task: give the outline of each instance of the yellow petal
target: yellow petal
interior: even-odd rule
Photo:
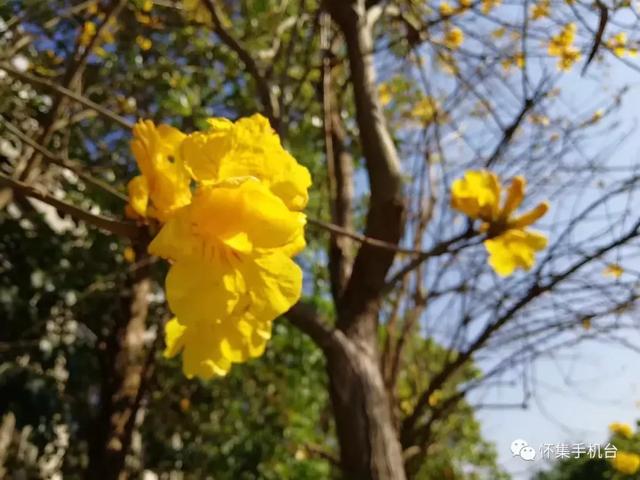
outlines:
[[[181,155],[187,168],[195,179],[204,183],[215,183],[229,178],[253,176],[263,182],[292,210],[303,210],[308,200],[308,189],[311,184],[311,178],[307,169],[301,165],[282,147],[279,137],[271,128],[266,118],[257,114],[250,117],[242,118],[233,124],[225,119],[210,119],[210,131],[190,135],[181,146]]]
[[[263,249],[287,247],[292,250],[300,247],[306,218],[302,213],[290,211],[279,197],[275,196],[265,185],[253,178],[246,178],[239,182],[228,182],[212,186],[205,186],[198,189],[191,204],[175,212],[149,246],[150,253],[175,260],[182,257],[189,257],[194,252],[208,252],[209,257],[214,250],[224,246],[228,247],[239,253],[250,253],[257,249]]]
[[[181,259],[172,265],[166,279],[166,290],[167,300],[172,312],[178,317],[183,324],[190,325],[208,319],[221,319],[229,316],[235,307],[245,290],[244,279],[234,271],[233,266],[224,260],[218,261],[195,257],[191,259]]]
[[[545,248],[547,244],[547,238],[543,235],[532,231],[511,229],[500,235],[494,238],[485,240],[484,244],[489,254],[489,264],[499,276],[509,276],[518,268],[529,270],[534,265],[536,252]]]
[[[184,345],[184,334],[186,327],[178,322],[177,318],[174,317],[165,324],[165,342],[166,346],[163,354],[165,358],[171,358],[180,353]]]
[[[458,179],[453,182],[451,191],[453,208],[460,211],[473,219],[480,219],[490,222],[496,219],[498,215],[501,187],[498,177],[493,173],[488,171],[467,171],[462,179]]]
[[[512,181],[507,191],[507,195],[504,206],[501,213],[501,216],[506,219],[520,206],[524,198],[524,192],[526,184],[526,180],[521,176],[516,176]]]
[[[189,203],[191,198],[190,179],[187,171],[176,156],[178,147],[185,137],[183,133],[172,127],[165,125],[155,126],[151,120],[140,121],[134,126],[131,147],[141,172],[147,183],[149,200],[153,207],[146,209],[146,216],[155,216],[163,222],[178,208]]]
[[[140,175],[135,177],[129,181],[127,187],[129,200],[129,204],[135,213],[145,218],[149,199],[149,190],[147,181],[144,176]]]
[[[534,208],[528,212],[514,219],[509,222],[509,227],[511,228],[520,229],[528,226],[532,224],[547,213],[549,209],[549,202],[542,202]]]

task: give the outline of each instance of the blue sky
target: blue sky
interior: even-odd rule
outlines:
[[[617,343],[600,341],[588,341],[575,347],[560,351],[552,357],[546,356],[535,362],[530,375],[535,384],[532,390],[533,396],[527,409],[478,410],[478,415],[486,438],[495,442],[501,464],[517,480],[529,479],[534,471],[545,468],[545,460],[541,459],[539,447],[544,444],[605,443],[608,437],[608,425],[615,420],[632,424],[640,417],[640,353],[624,347]],[[611,91],[617,86],[628,85],[633,86],[618,114],[626,126],[633,126],[640,113],[640,74],[614,60],[605,76],[605,87]],[[571,74],[565,79],[563,90],[575,99],[591,98],[596,89],[603,90],[601,77],[598,81],[583,78],[576,74]],[[613,161],[617,164],[636,163],[640,158],[640,132],[631,136],[627,142],[614,153]],[[491,400],[497,403],[508,404],[522,402],[522,390],[509,385],[493,389]],[[517,438],[524,439],[539,452],[534,462],[526,462],[510,453],[510,444]],[[633,334],[625,333],[625,339],[640,348],[640,327]]]

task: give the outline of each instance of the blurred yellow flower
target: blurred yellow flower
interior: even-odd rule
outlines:
[[[550,17],[551,9],[551,5],[550,0],[541,0],[532,7],[531,15],[532,20],[538,20],[546,17]]]
[[[559,33],[551,38],[547,50],[549,55],[553,57],[558,57],[557,68],[562,71],[569,71],[575,63],[581,59],[581,52],[573,45],[577,29],[575,23],[567,23]]]
[[[454,10],[452,6],[446,2],[442,2],[439,6],[439,11],[442,16],[451,16],[454,12]]]
[[[482,171],[467,171],[462,179],[455,180],[452,185],[452,207],[457,210],[462,212],[472,219],[478,219],[488,222],[492,222],[498,217],[501,188],[497,174],[484,170]]]
[[[409,114],[411,118],[418,121],[425,126],[438,120],[442,120],[444,115],[440,110],[439,102],[431,96],[425,96],[417,101],[414,105]]]
[[[128,263],[132,263],[134,262],[136,257],[134,249],[130,246],[126,246],[123,250],[123,256],[124,260]]]
[[[457,50],[461,46],[464,41],[464,33],[460,28],[456,27],[451,28],[447,27],[445,30],[445,33],[443,41],[443,45],[448,48],[452,50]]]
[[[504,37],[506,33],[506,29],[503,27],[499,27],[491,32],[491,37],[495,39],[500,39]]]
[[[623,474],[628,475],[633,475],[640,470],[640,455],[634,453],[622,451],[618,451],[616,455],[612,460],[612,465],[614,469]]]
[[[141,36],[137,36],[136,38],[136,42],[140,49],[144,51],[150,50],[153,44],[151,40],[149,38]]]
[[[489,265],[501,276],[509,276],[518,268],[528,270],[535,264],[535,253],[547,247],[547,237],[526,228],[547,213],[549,207],[547,202],[542,202],[526,213],[517,216],[513,215],[524,199],[525,179],[519,175],[515,177],[507,190],[504,202],[501,207],[502,186],[496,174],[484,170],[482,171],[467,171],[463,178],[454,181],[451,190],[453,208],[465,214],[471,219],[484,221],[480,231],[487,232],[487,239],[483,242],[489,254]]]
[[[628,42],[627,33],[625,32],[619,32],[611,38],[606,41],[606,45],[615,55],[619,57],[623,57],[627,55],[631,57],[636,57],[638,53],[637,48],[630,48],[627,46]]]
[[[626,423],[614,422],[609,425],[610,431],[615,434],[627,438],[631,438],[634,432],[632,426]]]
[[[428,402],[429,406],[434,407],[436,407],[441,401],[443,396],[443,392],[442,391],[438,389],[431,393],[428,398]]]
[[[155,218],[164,222],[174,211],[190,202],[191,198],[190,180],[188,172],[177,155],[177,148],[186,136],[178,130],[167,125],[156,126],[151,120],[137,122],[133,129],[133,139],[131,143],[131,148],[141,173],[128,183],[129,203],[128,215]]]
[[[380,103],[383,107],[387,105],[391,102],[393,98],[393,94],[391,86],[385,82],[378,85],[378,99]]]
[[[211,19],[210,13],[207,8],[201,0],[183,0],[182,4],[184,9],[191,18],[195,21],[201,23],[209,23]]]
[[[141,7],[142,11],[147,13],[151,11],[153,7],[153,0],[143,0],[142,5]]]
[[[608,264],[603,271],[603,275],[618,278],[624,273],[624,271],[623,267],[618,264]]]
[[[491,11],[502,3],[502,0],[482,0],[482,11],[485,15],[486,14],[490,13]]]
[[[78,39],[79,44],[85,48],[91,41],[95,35],[97,30],[95,23],[91,22],[92,21],[88,21],[83,24],[82,30]]]
[[[501,65],[505,72],[509,72],[514,66],[520,69],[524,68],[525,64],[525,60],[524,56],[522,52],[519,52],[514,55],[501,60]]]

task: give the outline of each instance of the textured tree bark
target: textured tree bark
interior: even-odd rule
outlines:
[[[333,410],[340,448],[340,459],[345,478],[352,480],[402,480],[406,479],[399,437],[392,418],[390,400],[387,394],[379,362],[378,347],[378,320],[385,279],[394,259],[395,252],[364,244],[358,249],[349,277],[336,303],[337,319],[334,346],[325,349]],[[341,31],[346,43],[361,146],[365,159],[371,194],[365,229],[366,236],[397,244],[402,236],[405,199],[398,155],[387,127],[376,93],[372,27],[366,2],[362,0],[326,0],[325,7]]]
[[[369,346],[364,346],[351,340],[346,340],[337,348],[327,353],[327,367],[330,380],[330,391],[338,439],[340,446],[340,460],[345,479],[353,480],[404,480],[405,475],[400,444],[392,420],[386,391],[376,355],[372,355]]]
[[[106,356],[103,366],[103,385],[101,395],[101,409],[99,418],[95,422],[93,436],[90,446],[89,465],[86,478],[94,480],[123,480],[127,478],[125,471],[125,459],[130,446],[133,428],[151,366],[149,362],[150,355],[144,341],[150,289],[151,284],[147,267],[142,267],[131,274],[128,280],[127,291],[122,300],[122,314],[116,325],[110,341],[106,348]]]

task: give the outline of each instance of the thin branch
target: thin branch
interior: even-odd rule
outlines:
[[[85,181],[97,187],[126,202],[128,201],[127,197],[123,194],[106,183],[84,172],[81,167],[59,157],[49,150],[42,146],[25,134],[17,127],[7,120],[0,114],[0,122],[6,129],[35,150],[40,153],[47,162],[54,164],[69,170]]]
[[[8,187],[21,194],[48,204],[78,220],[80,220],[111,233],[133,239],[137,239],[144,236],[144,229],[131,222],[124,222],[103,216],[90,213],[80,208],[66,202],[58,199],[34,187],[14,179],[4,174],[0,173],[0,185]]]
[[[267,81],[265,76],[260,70],[256,62],[249,52],[225,27],[221,19],[216,0],[203,0],[204,4],[210,13],[215,31],[224,44],[237,54],[240,60],[244,65],[246,69],[255,81],[258,93],[266,114],[275,130],[279,132],[280,115],[278,102]]]
[[[544,284],[537,282],[532,285],[523,296],[495,321],[487,326],[476,338],[465,351],[456,356],[451,362],[445,365],[438,375],[433,378],[428,387],[421,395],[412,414],[405,419],[402,426],[402,437],[403,445],[407,445],[415,433],[413,428],[428,404],[428,399],[433,392],[441,387],[447,380],[454,373],[468,361],[476,351],[483,347],[492,335],[532,301],[544,293],[550,291],[557,285],[572,275],[588,263],[601,257],[608,252],[633,239],[640,235],[640,219],[624,236],[586,256],[561,273],[554,275]]]
[[[12,76],[33,85],[39,86],[62,95],[95,111],[101,115],[127,129],[131,129],[134,125],[124,118],[112,111],[96,103],[84,96],[48,80],[40,78],[18,70],[6,63],[0,63],[0,69],[5,71]]]

